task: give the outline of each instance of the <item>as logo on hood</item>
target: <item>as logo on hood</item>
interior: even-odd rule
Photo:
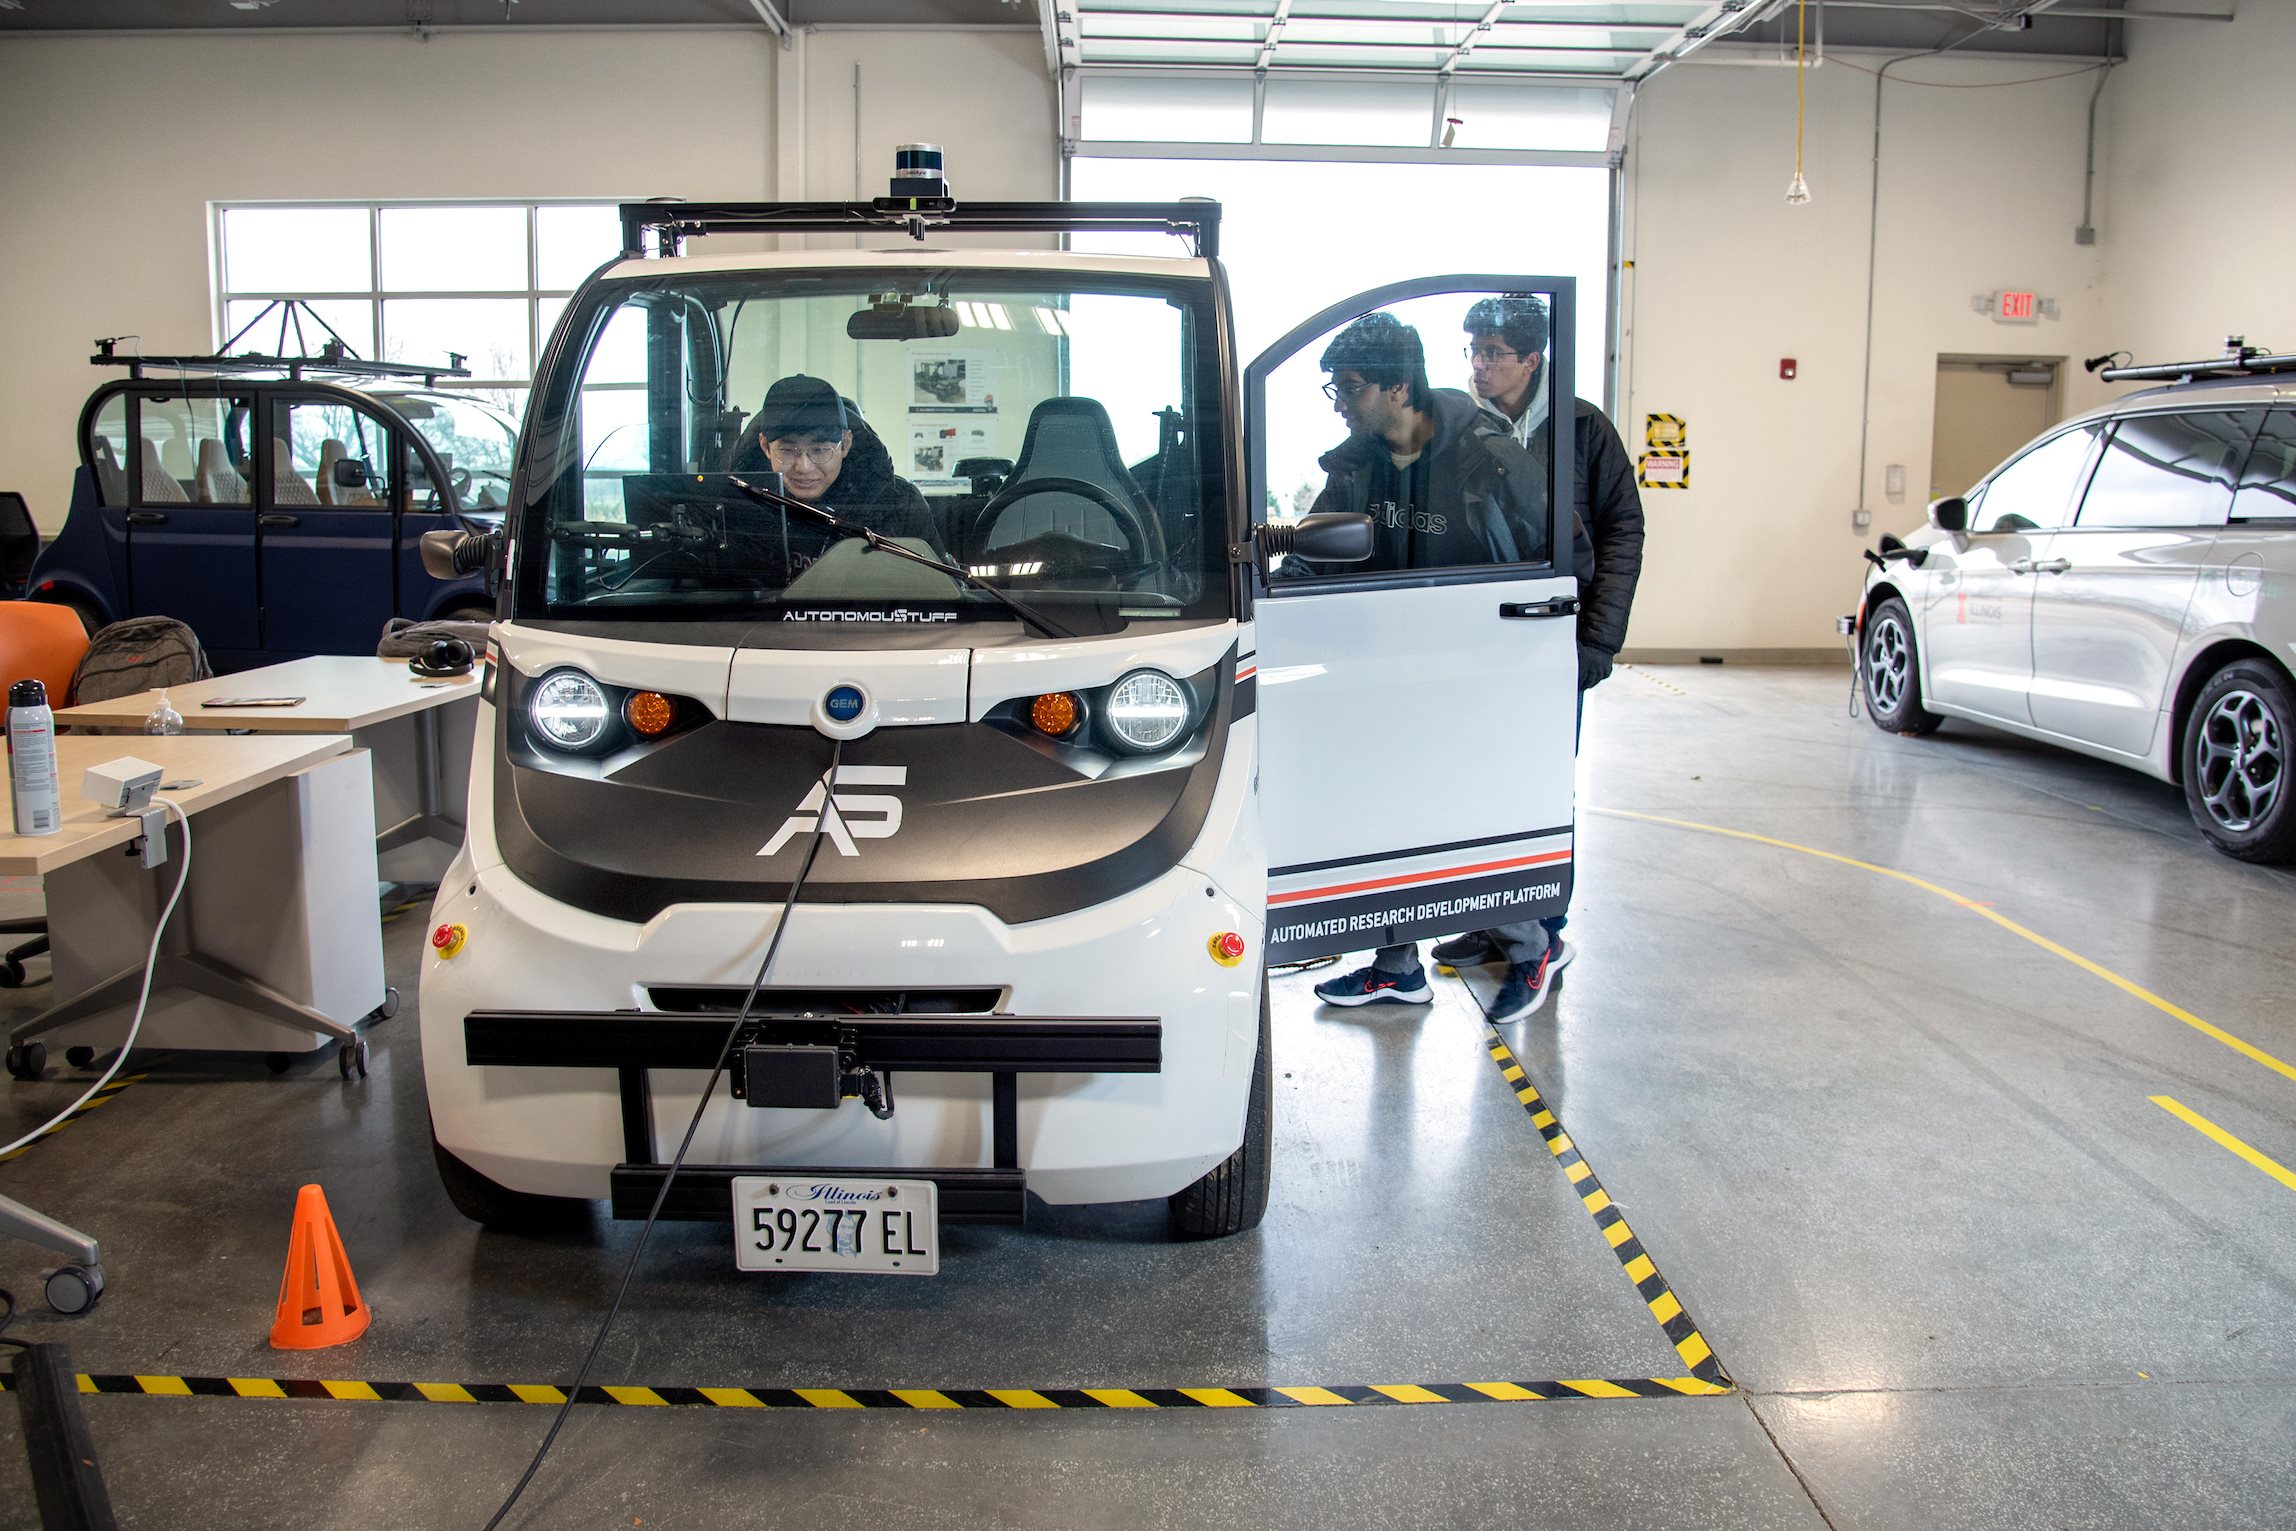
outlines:
[[[820,831],[843,857],[858,856],[857,840],[889,838],[900,829],[904,810],[900,798],[889,793],[828,792],[817,780],[792,814],[758,853],[759,857],[775,855],[799,835]],[[906,766],[840,766],[835,776],[836,787],[905,787]]]

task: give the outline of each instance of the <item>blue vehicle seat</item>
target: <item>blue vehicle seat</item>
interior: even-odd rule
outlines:
[[[141,504],[188,504],[188,496],[181,481],[164,463],[161,451],[149,438],[141,442],[142,491]]]
[[[318,506],[321,500],[311,484],[294,469],[288,442],[275,437],[273,441],[273,475],[272,502],[277,505]]]
[[[248,503],[250,499],[248,483],[232,465],[222,441],[211,438],[200,440],[198,452],[198,481],[199,503],[211,505],[235,505]]]

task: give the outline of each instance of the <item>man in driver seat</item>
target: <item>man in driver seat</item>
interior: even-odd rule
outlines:
[[[785,492],[792,498],[824,508],[889,537],[922,539],[938,554],[943,554],[924,495],[895,472],[889,451],[856,411],[850,411],[832,384],[800,373],[776,381],[747,425],[727,471],[737,474],[769,468],[783,476]]]

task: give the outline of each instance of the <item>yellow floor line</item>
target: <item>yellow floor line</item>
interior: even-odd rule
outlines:
[[[2154,1103],[2237,1156],[2279,1181],[2291,1190],[2296,1190],[2296,1171],[2292,1171],[2172,1098],[2164,1095],[2147,1097]]]
[[[1789,841],[1733,829],[1626,810],[1587,807],[1586,813],[1676,827],[1782,848],[1892,878],[1945,899],[1971,911],[2260,1064],[2296,1082],[2296,1067],[2161,997],[2129,979],[1998,913],[1984,904],[1909,873]]]

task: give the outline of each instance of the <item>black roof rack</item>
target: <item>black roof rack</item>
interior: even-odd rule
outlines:
[[[2188,382],[2209,379],[2230,379],[2296,372],[2296,355],[2264,354],[2260,348],[2247,345],[2243,336],[2227,336],[2223,355],[2200,361],[2106,367],[2097,373],[2101,380],[2109,382],[2128,381]]]
[[[203,372],[220,375],[284,372],[293,382],[315,377],[419,379],[431,385],[440,377],[471,377],[461,353],[449,352],[446,365],[382,363],[363,360],[308,303],[298,298],[272,301],[223,343],[216,354],[184,356],[119,355],[116,348],[122,336],[97,338],[93,366],[126,366],[132,379],[143,379],[147,367],[178,372]],[[231,349],[257,325],[276,312],[279,317],[278,355],[255,351],[229,355]],[[327,335],[311,355],[302,323],[306,316]],[[303,354],[285,355],[290,326]]]
[[[856,233],[877,230],[905,233],[921,242],[932,228],[971,233],[1163,232],[1190,240],[1198,257],[1217,257],[1220,204],[1209,199],[1177,202],[958,202],[948,198],[887,197],[868,202],[697,203],[663,200],[619,205],[626,257],[645,256],[645,230],[658,230],[659,254],[675,255],[685,238],[721,233]]]

